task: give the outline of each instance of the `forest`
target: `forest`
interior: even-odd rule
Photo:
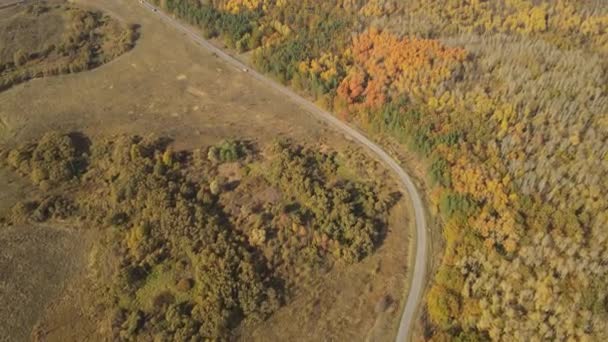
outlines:
[[[378,137],[389,137],[429,165],[428,178],[433,185],[428,194],[430,210],[441,226],[446,246],[427,293],[423,321],[423,339],[437,341],[471,341],[608,340],[608,209],[608,72],[608,8],[600,1],[549,0],[450,1],[336,0],[327,1],[251,0],[163,0],[156,3],[240,52],[251,52],[252,63],[262,71],[303,92],[341,118]]]
[[[346,162],[344,155],[282,140],[262,147],[248,141],[226,140],[215,145],[187,151],[173,151],[170,139],[160,137],[120,136],[92,140],[81,133],[66,133],[52,131],[36,140],[1,152],[1,161],[41,190],[15,205],[0,222],[7,225],[59,223],[99,230],[103,238],[95,245],[91,263],[95,286],[85,304],[103,313],[98,324],[108,323],[111,340],[229,340],[237,336],[238,326],[258,324],[287,302],[309,277],[337,266],[351,265],[368,256],[381,244],[387,228],[388,212],[400,197],[377,183],[338,176],[337,169]]]

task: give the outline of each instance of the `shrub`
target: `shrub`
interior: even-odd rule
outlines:
[[[438,157],[436,157],[431,164],[429,171],[430,177],[433,182],[442,186],[447,187],[451,187],[451,180],[449,172],[449,165],[445,159]]]
[[[225,140],[215,146],[210,147],[208,153],[208,159],[213,162],[231,162],[236,161],[246,156],[248,152],[248,148],[244,143],[240,141],[230,140]]]
[[[473,200],[468,196],[459,194],[452,192],[446,192],[442,197],[440,201],[440,210],[443,215],[447,218],[454,216],[468,217],[467,216],[476,210],[477,206]]]
[[[453,320],[457,318],[460,310],[460,301],[459,296],[439,285],[432,286],[427,295],[427,305],[430,318],[432,322],[445,329],[449,327],[452,324]]]
[[[16,67],[20,67],[22,66],[27,62],[28,58],[27,54],[21,50],[19,50],[13,54],[13,62]]]

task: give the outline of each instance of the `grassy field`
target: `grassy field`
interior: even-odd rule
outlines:
[[[43,316],[46,309],[46,305],[50,299],[62,296],[67,286],[67,281],[83,270],[86,250],[86,244],[81,243],[91,234],[49,226],[22,225],[0,228],[0,242],[3,247],[0,253],[0,271],[3,275],[0,284],[0,316],[2,320],[0,327],[0,341],[23,341],[28,339],[35,325]]]
[[[187,150],[216,144],[221,140],[235,137],[264,146],[279,138],[286,138],[322,150],[333,150],[348,156],[354,162],[342,168],[341,175],[363,174],[367,178],[385,180],[385,187],[395,189],[397,184],[383,168],[360,152],[358,147],[315,120],[279,95],[263,88],[241,71],[230,68],[205,51],[191,44],[133,2],[108,0],[104,1],[76,1],[83,8],[100,9],[125,25],[138,23],[140,36],[134,49],[111,62],[89,71],[36,79],[20,84],[0,93],[0,144],[8,149],[52,130],[81,132],[93,140],[123,134],[173,138],[175,150]],[[336,267],[323,274],[312,274],[301,279],[302,284],[289,302],[261,324],[240,327],[239,333],[257,340],[278,339],[339,340],[360,339],[363,335],[375,340],[386,340],[395,334],[399,313],[397,309],[405,294],[405,279],[407,260],[408,232],[405,228],[407,202],[402,198],[392,208],[389,218],[389,230],[382,244],[372,255],[349,267]],[[85,273],[62,274],[63,281],[69,278],[62,295],[35,297],[37,307],[48,307],[39,317],[35,335],[44,340],[76,339],[95,333],[102,335],[110,333],[95,324],[102,316],[93,308],[82,308],[87,299],[86,290],[91,278]],[[23,196],[18,191],[2,192],[5,208]],[[16,323],[9,317],[2,317],[7,330]],[[26,328],[19,331],[10,330],[10,336],[26,336]],[[87,254],[78,260],[85,265],[94,257]],[[111,264],[111,259],[103,260],[102,265]],[[41,257],[33,248],[34,259]],[[39,246],[36,241],[26,246]]]

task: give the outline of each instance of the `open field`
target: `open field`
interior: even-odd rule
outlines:
[[[310,116],[277,93],[260,85],[246,74],[228,66],[212,55],[182,39],[180,34],[160,22],[134,2],[108,1],[77,1],[80,5],[98,7],[127,24],[141,24],[139,39],[134,49],[118,58],[91,71],[32,80],[0,93],[0,144],[11,148],[26,140],[34,139],[51,130],[78,131],[94,139],[117,135],[166,136],[176,141],[174,150],[189,149],[215,144],[223,139],[234,137],[264,145],[279,137],[288,138],[306,145],[330,148],[350,155],[358,161],[358,168],[378,179],[386,180],[385,187],[397,189],[397,183],[386,170],[360,153],[357,146]],[[404,222],[412,223],[405,217],[407,202],[402,198],[391,210],[389,231],[381,246],[373,255],[350,267],[337,267],[326,274],[310,276],[288,304],[280,309],[267,321],[258,325],[243,327],[239,334],[261,340],[271,337],[279,339],[337,340],[358,339],[363,335],[379,341],[395,336],[406,281],[408,233],[404,228]],[[44,298],[34,297],[39,308],[52,300],[54,309],[43,314],[36,333],[42,339],[55,340],[79,338],[65,325],[66,319],[87,321],[96,314],[91,312],[73,317],[72,303],[87,298],[73,281],[66,297],[53,294]],[[3,192],[4,207],[22,195],[16,188],[10,192]],[[388,308],[377,310],[376,306],[384,298],[390,298]],[[11,335],[19,339],[28,333],[23,329]],[[65,273],[56,275],[64,282],[74,274]],[[76,262],[83,262],[88,256],[75,253]],[[40,240],[33,240],[28,246],[36,246]],[[311,334],[303,338],[302,331],[307,331]],[[19,253],[8,250],[15,258]],[[13,324],[9,318],[5,326]],[[91,332],[83,329],[82,334]]]
[[[51,299],[61,296],[67,286],[67,281],[83,270],[87,243],[87,234],[83,232],[44,226],[27,226],[0,227],[0,243],[3,247],[0,252],[0,273],[3,277],[0,281],[0,316],[2,320],[0,327],[0,341],[23,341],[29,338],[32,328],[42,317]]]

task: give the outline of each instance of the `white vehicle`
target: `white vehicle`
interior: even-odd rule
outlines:
[[[250,70],[247,68],[243,68],[242,70],[243,72],[247,72]]]

